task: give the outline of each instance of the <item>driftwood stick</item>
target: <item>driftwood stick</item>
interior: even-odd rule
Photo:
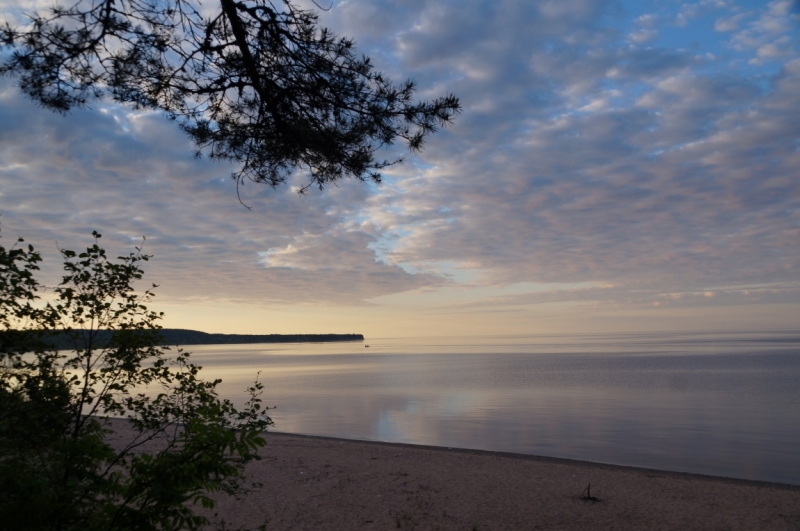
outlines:
[[[589,501],[598,502],[600,501],[597,497],[591,496],[590,491],[591,484],[588,484],[588,485],[584,492],[582,496],[582,499]]]

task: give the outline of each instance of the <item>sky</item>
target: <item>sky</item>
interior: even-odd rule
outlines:
[[[319,23],[355,40],[359,50],[394,80],[415,79],[421,100],[455,92],[464,107],[454,124],[430,137],[423,152],[386,171],[381,186],[351,180],[300,196],[304,175],[277,189],[249,183],[240,191],[248,209],[239,203],[231,165],[193,158],[191,142],[164,116],[99,101],[63,116],[39,108],[21,95],[11,79],[0,79],[0,226],[6,247],[21,235],[44,254],[43,281],[52,286],[60,279],[58,248],[77,249],[91,244],[91,230],[103,233],[102,243],[112,254],[127,254],[145,238],[145,282],[159,285],[151,308],[165,312],[164,326],[225,333],[362,333],[369,337],[496,335],[715,330],[780,330],[800,327],[800,2],[717,0],[686,2],[667,0],[334,0]],[[0,0],[0,18],[12,19],[34,3]]]

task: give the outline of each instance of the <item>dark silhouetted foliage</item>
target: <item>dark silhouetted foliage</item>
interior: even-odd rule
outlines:
[[[194,141],[199,152],[206,152],[213,159],[229,159],[242,164],[233,176],[240,184],[246,179],[278,186],[298,168],[310,173],[310,185],[321,187],[345,176],[380,182],[380,170],[400,160],[375,160],[375,152],[401,138],[413,152],[421,148],[426,136],[450,122],[460,109],[458,99],[451,94],[431,101],[414,101],[414,82],[408,81],[398,86],[374,69],[369,58],[357,56],[352,41],[318,27],[316,14],[280,0],[220,0],[215,10],[194,0],[82,0],[67,7],[56,7],[45,13],[34,13],[26,27],[0,27],[0,40],[12,52],[0,67],[0,74],[17,75],[22,91],[45,107],[62,112],[105,96],[140,109],[159,109],[178,122]]]
[[[213,333],[184,329],[175,329],[159,328],[159,345],[169,346],[174,345],[210,345],[233,344],[284,343],[309,343],[350,342],[363,341],[365,337],[361,334],[229,334]],[[41,343],[47,347],[59,350],[72,350],[83,344],[88,340],[89,332],[84,331],[82,335],[74,331],[67,333],[58,331],[41,333]],[[100,329],[92,331],[93,341],[98,347],[107,345],[114,337],[117,331]],[[25,332],[7,331],[7,340],[11,340],[14,333],[24,336]],[[131,334],[148,333],[131,330]]]
[[[157,530],[202,529],[210,521],[194,511],[199,506],[209,510],[214,507],[213,492],[238,493],[243,487],[243,467],[265,443],[261,433],[273,423],[260,403],[261,385],[257,382],[249,389],[250,399],[241,411],[215,393],[220,380],[204,381],[187,353],[160,347],[158,320],[162,317],[145,306],[153,293],[136,294],[131,284],[142,277],[140,262],[149,258],[138,250],[113,262],[96,243],[82,253],[63,250],[65,275],[48,302],[37,300],[40,287],[34,276],[42,257],[31,247],[23,247],[21,239],[11,250],[0,245],[0,493],[0,530]],[[58,351],[48,347],[46,339],[55,332],[74,338],[76,350]],[[126,422],[132,435],[123,441],[110,436]],[[100,328],[111,336],[96,342]]]

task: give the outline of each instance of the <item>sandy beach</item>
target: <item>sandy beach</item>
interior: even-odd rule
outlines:
[[[248,466],[249,479],[264,484],[253,488],[244,500],[221,500],[217,510],[231,525],[255,528],[265,522],[268,530],[346,530],[351,529],[466,530],[580,530],[595,529],[800,530],[800,487],[755,482],[509,454],[270,433],[260,461]],[[595,500],[585,499],[588,484]]]

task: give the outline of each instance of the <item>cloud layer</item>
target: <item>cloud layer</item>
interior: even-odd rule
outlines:
[[[93,228],[101,231],[120,252],[146,234],[146,249],[157,255],[148,273],[169,299],[364,305],[404,291],[474,290],[475,298],[457,303],[485,307],[515,307],[557,300],[605,301],[655,305],[742,304],[754,302],[800,302],[800,123],[800,61],[797,54],[799,13],[792,1],[775,1],[757,8],[723,0],[674,5],[601,1],[388,1],[346,0],[321,15],[322,23],[355,38],[360,48],[395,79],[416,78],[423,98],[455,92],[465,107],[452,128],[434,135],[422,154],[393,169],[381,188],[351,182],[300,198],[290,186],[274,190],[247,185],[241,192],[252,212],[240,205],[227,167],[192,158],[190,144],[164,118],[100,103],[62,118],[32,106],[6,80],[0,94],[0,206],[4,236],[20,234],[39,244],[78,245]]]

